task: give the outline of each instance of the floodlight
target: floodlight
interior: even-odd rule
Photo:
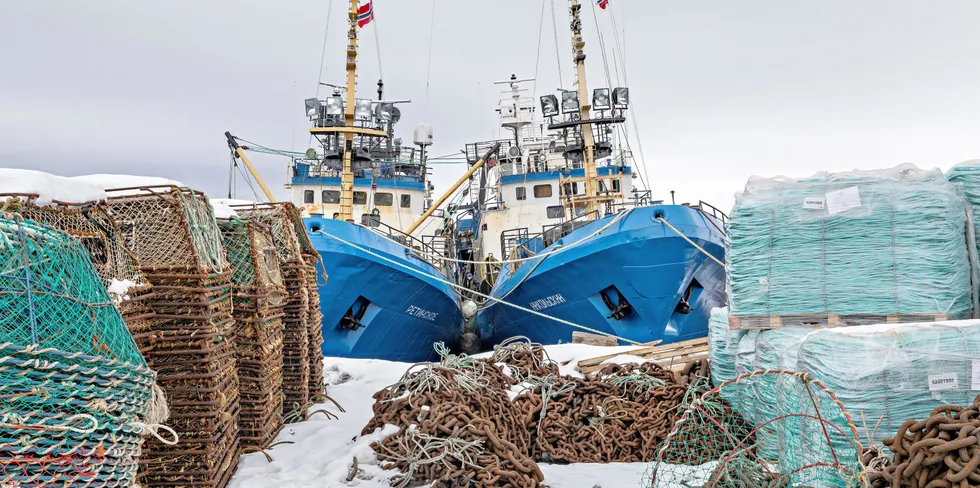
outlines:
[[[305,99],[305,105],[307,114],[309,118],[319,117],[319,111],[321,106],[320,101],[316,98]]]
[[[385,102],[377,104],[375,111],[375,117],[382,123],[390,123],[394,124],[398,122],[400,118],[400,110],[392,103]]]
[[[371,100],[363,99],[359,99],[355,101],[355,118],[359,120],[370,120],[372,113],[372,104]]]
[[[612,94],[612,98],[613,104],[616,108],[624,109],[628,107],[629,101],[629,89],[625,87],[618,87],[613,90]]]
[[[562,92],[562,100],[561,107],[563,113],[577,113],[580,111],[578,94],[576,91],[571,90]]]
[[[340,96],[334,96],[326,99],[326,115],[335,117],[338,116],[342,116],[344,112],[344,102]]]
[[[607,88],[598,88],[593,91],[593,108],[597,110],[608,110],[612,108],[610,97],[610,90]]]
[[[559,109],[558,100],[556,96],[552,95],[545,95],[540,98],[543,116],[550,117],[558,115]]]

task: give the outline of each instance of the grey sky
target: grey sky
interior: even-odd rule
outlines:
[[[915,0],[846,1],[724,0],[684,1],[610,0],[622,35],[625,28],[627,69],[641,135],[633,141],[641,140],[654,193],[669,200],[668,190],[677,190],[679,201],[707,200],[727,209],[749,175],[808,175],[816,171],[891,166],[904,162],[946,169],[954,163],[980,156],[980,2],[972,0],[930,2]],[[329,0],[169,0],[165,2],[122,0],[0,0],[0,166],[38,169],[64,175],[109,172],[165,176],[217,195],[226,193],[228,156],[222,134],[225,130],[271,147],[305,149],[308,139],[302,103],[315,89]],[[425,120],[435,126],[436,154],[457,152],[465,142],[493,138],[496,122],[497,79],[538,75],[538,94],[555,91],[559,82],[549,0],[539,54],[537,47],[542,0],[436,0],[431,75],[426,86],[432,0],[376,0],[377,25],[364,29],[359,96],[373,96],[379,71],[375,43],[378,28],[387,97],[413,99],[404,110],[399,134],[408,142],[414,125]],[[324,81],[342,81],[345,0],[334,0]],[[589,0],[585,9],[591,87],[606,85]],[[284,197],[285,160],[270,156],[254,156],[264,177]],[[565,0],[555,0],[565,87],[571,83]],[[440,165],[435,180],[441,190],[465,169]],[[608,12],[596,10],[607,44],[614,35]]]

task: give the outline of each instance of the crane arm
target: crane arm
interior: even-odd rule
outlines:
[[[236,138],[228,131],[226,131],[225,135],[228,141],[228,145],[235,157],[241,159],[254,179],[257,181],[269,202],[276,202],[275,198],[258,173],[246,155],[244,150],[238,143]]]

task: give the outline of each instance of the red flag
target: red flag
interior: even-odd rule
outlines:
[[[362,28],[372,21],[374,19],[373,4],[373,0],[366,4],[359,7],[358,12],[358,26]]]
[[[597,2],[600,8],[602,9],[606,9],[608,5],[609,1],[610,0],[597,0]]]

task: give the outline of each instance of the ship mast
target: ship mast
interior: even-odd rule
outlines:
[[[595,143],[592,126],[589,122],[591,106],[589,102],[589,94],[587,86],[584,49],[585,43],[582,36],[581,5],[579,0],[570,0],[570,24],[572,35],[573,58],[576,65],[576,79],[581,120],[587,123],[580,125],[583,142],[583,159],[585,194],[584,200],[586,214],[591,218],[598,209],[598,176],[595,159]]]
[[[350,0],[348,45],[346,59],[347,82],[346,87],[347,97],[344,115],[345,127],[354,128],[355,112],[355,95],[358,21],[359,0]],[[339,220],[353,221],[353,194],[354,178],[352,168],[353,142],[354,135],[352,131],[344,132],[343,157],[343,165],[341,177],[340,211]]]

